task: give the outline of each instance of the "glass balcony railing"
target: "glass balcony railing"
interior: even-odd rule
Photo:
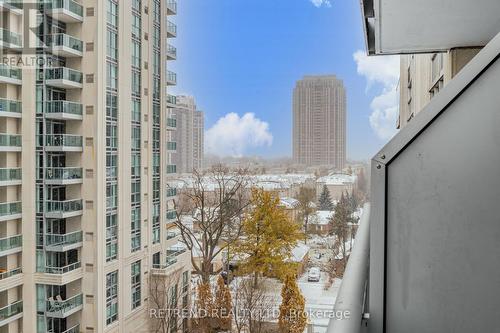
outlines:
[[[21,180],[22,178],[22,169],[20,168],[0,168],[0,180],[1,182],[6,181],[12,181]]]
[[[177,51],[176,47],[172,46],[171,44],[167,44],[167,54],[172,57],[175,58],[177,57]]]
[[[177,104],[176,97],[177,96],[168,94],[167,97],[167,103],[172,104]]]
[[[0,252],[10,250],[16,248],[20,248],[22,245],[22,235],[15,235],[17,236],[13,236],[0,239]]]
[[[46,201],[46,213],[66,213],[75,212],[83,210],[83,206],[82,199],[74,199],[76,200],[56,201]]]
[[[168,0],[167,3],[167,9],[174,13],[178,12],[177,11],[177,1],[175,0]]]
[[[168,141],[167,144],[167,150],[174,151],[175,151],[177,146],[176,147],[176,142],[174,141]]]
[[[0,29],[0,41],[10,44],[14,46],[21,47],[22,45],[22,37],[20,34],[1,28]]]
[[[0,64],[0,76],[12,79],[22,80],[22,70],[19,68],[9,66],[4,64]]]
[[[60,333],[80,333],[80,325],[78,324]],[[48,333],[59,333],[53,330],[49,330]]]
[[[47,9],[60,9],[67,10],[76,15],[83,17],[83,6],[76,2],[72,0],[52,0],[48,5]]]
[[[81,40],[66,34],[60,33],[58,34],[54,34],[45,36],[46,39],[45,42],[48,47],[54,47],[58,46],[65,47],[72,49],[79,52],[83,52],[83,43]]]
[[[16,302],[15,302],[6,306],[2,308],[0,308],[0,321],[2,321],[14,316],[23,312],[23,301],[21,300]]]
[[[45,179],[48,180],[71,180],[82,179],[83,170],[82,168],[72,167],[62,167],[58,168],[46,168],[45,171]]]
[[[180,234],[180,231],[176,230],[177,231],[167,231],[167,235],[166,239],[168,240],[172,239],[176,237]]]
[[[82,104],[74,102],[58,100],[56,101],[49,101],[45,103],[46,107],[45,112],[50,114],[53,113],[65,113],[75,115],[82,116],[83,112],[83,108]]]
[[[175,210],[168,210],[166,214],[166,218],[169,220],[173,220],[177,218],[177,215]]]
[[[21,147],[22,143],[22,137],[21,135],[1,134],[0,135],[0,146],[3,147]]]
[[[0,112],[21,113],[22,111],[22,104],[20,101],[4,99],[5,98],[0,98]]]
[[[46,272],[44,273],[53,274],[64,274],[75,270],[81,267],[81,262],[77,262],[62,267],[58,267],[46,266],[44,270]]]
[[[173,165],[168,164],[170,165],[167,165],[167,171],[166,169],[167,174],[171,174],[176,173],[176,165],[172,164]]]
[[[81,84],[83,81],[83,75],[81,72],[65,67],[58,67],[56,68],[49,68],[45,69],[45,79],[48,80],[66,80]]]
[[[109,178],[117,178],[118,172],[118,168],[116,167],[106,167],[106,177]]]
[[[0,273],[0,280],[6,279],[8,278],[22,273],[22,268],[18,267],[20,268],[16,268],[9,271],[6,271],[2,273]]]
[[[21,0],[0,0],[0,4],[4,6],[6,5],[17,9],[22,9],[23,7],[23,1]]]
[[[167,126],[170,127],[176,128],[176,119],[174,118],[167,118]]]
[[[168,20],[167,21],[167,32],[173,35],[176,35],[177,33],[177,26],[172,22]]]
[[[46,308],[48,313],[58,313],[62,315],[78,307],[83,305],[83,294],[78,294],[65,300],[60,301],[52,300],[46,300]]]
[[[167,192],[166,193],[167,197],[172,197],[177,195],[177,189],[175,188],[169,187],[171,188],[167,188]]]
[[[167,71],[167,81],[169,81],[175,83],[177,82],[177,75],[176,73],[171,71]]]
[[[83,146],[82,142],[82,136],[75,135],[61,134],[50,134],[45,136],[46,138],[46,145],[48,146],[61,147],[81,147]]]
[[[65,234],[46,234],[45,237],[45,241],[47,246],[61,246],[70,245],[82,242],[83,237],[83,233],[81,230],[77,231]]]
[[[19,200],[18,202],[12,202],[0,203],[0,217],[8,216],[12,215],[21,214],[22,212],[22,204]]]

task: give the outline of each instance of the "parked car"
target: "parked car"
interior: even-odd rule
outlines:
[[[308,281],[311,282],[319,282],[320,280],[321,271],[320,270],[318,267],[311,267],[308,272]]]

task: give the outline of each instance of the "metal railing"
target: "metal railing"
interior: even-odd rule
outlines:
[[[22,80],[22,72],[20,68],[12,67],[4,64],[0,64],[0,76],[5,77],[12,79]]]
[[[52,0],[52,2],[48,4],[47,10],[48,9],[62,9],[67,10],[79,16],[83,17],[83,6],[76,2],[72,0]]]
[[[0,112],[4,112],[21,113],[22,111],[22,104],[20,101],[1,98],[0,99]]]
[[[74,37],[67,34],[61,33],[57,34],[46,35],[45,38],[46,38],[45,42],[47,46],[51,47],[58,46],[62,46],[67,47],[79,52],[83,52],[83,42],[80,40]]]
[[[75,270],[81,267],[81,262],[80,261],[61,267],[45,266],[45,273],[52,274],[64,274]]]
[[[7,147],[21,147],[22,143],[22,137],[21,135],[13,134],[7,134],[1,133],[0,136],[0,146]]]
[[[12,215],[19,214],[22,212],[22,204],[19,200],[18,202],[10,202],[0,203],[0,217]]]
[[[346,313],[346,317],[330,319],[328,327],[327,333],[359,333],[361,330],[366,294],[369,266],[369,227],[370,205],[365,203],[362,217],[359,223],[359,227],[355,238],[355,242],[345,270],[340,288],[338,292],[334,308],[335,313],[340,312]]]
[[[62,314],[71,310],[79,306],[83,305],[83,294],[78,294],[76,295],[71,297],[65,300],[60,301],[54,300],[47,300],[46,303],[47,312],[52,313],[58,312]]]
[[[2,321],[23,312],[23,302],[24,301],[20,300],[15,302],[4,307],[0,308],[0,321]]]
[[[83,237],[83,233],[80,229],[79,231],[77,231],[65,234],[47,234],[45,235],[46,245],[49,246],[60,246],[69,245],[77,243],[82,242]]]
[[[83,81],[83,76],[82,72],[66,67],[58,67],[54,68],[46,68],[45,71],[45,79],[48,80],[66,80],[78,83],[82,83]]]
[[[53,168],[46,168],[45,171],[45,176],[46,180],[67,180],[82,179],[83,168],[73,167],[55,167]]]
[[[72,212],[84,210],[83,209],[82,199],[73,199],[75,200],[57,201],[46,201],[46,212],[48,213],[59,212],[63,213],[68,212]]]
[[[22,268],[19,267],[19,268],[12,269],[12,270],[1,273],[0,274],[0,280],[1,280],[17,275],[22,273]]]
[[[60,333],[79,333],[80,331],[80,324],[78,324],[74,326]],[[58,333],[53,330],[49,330],[48,333]]]
[[[63,147],[83,147],[83,143],[82,136],[77,135],[63,134],[47,134],[46,136],[45,134],[46,142],[46,146]]]
[[[0,168],[0,181],[8,181],[21,180],[22,178],[22,169],[20,168]]]
[[[0,251],[5,251],[21,247],[22,245],[22,235],[15,235],[17,236],[13,236],[0,239]]]

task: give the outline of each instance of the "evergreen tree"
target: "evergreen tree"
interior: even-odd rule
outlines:
[[[322,191],[319,198],[319,210],[325,210],[330,211],[334,209],[334,206],[331,199],[329,190],[328,189],[326,185],[323,185]]]
[[[342,193],[340,199],[335,208],[334,214],[330,220],[331,230],[332,234],[336,236],[340,244],[340,249],[342,253],[342,257],[343,267],[345,269],[347,253],[345,244],[348,239],[349,231],[349,227],[348,223],[351,222],[351,213],[350,204],[347,197]]]
[[[217,312],[217,316],[215,321],[217,330],[227,331],[231,330],[232,316],[231,317],[232,302],[231,295],[230,291],[228,287],[225,283],[223,278],[219,275],[217,282],[217,287],[216,287],[214,303],[213,307]]]
[[[243,258],[239,270],[240,274],[254,274],[254,284],[257,284],[259,276],[263,275],[281,278],[295,269],[295,265],[290,263],[289,259],[292,255],[292,250],[303,236],[300,230],[300,226],[295,221],[291,221],[285,211],[280,205],[279,199],[275,194],[258,189],[252,191],[251,208],[250,212],[242,224],[242,236],[235,244],[235,252],[238,257]]]
[[[305,311],[305,301],[299,289],[294,276],[288,275],[285,279],[281,292],[282,302],[280,306],[279,321],[279,328],[281,333],[303,333],[307,322],[307,317]]]

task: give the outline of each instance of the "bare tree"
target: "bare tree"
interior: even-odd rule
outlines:
[[[299,202],[298,206],[299,210],[299,217],[304,225],[304,233],[305,243],[307,243],[308,228],[310,215],[315,211],[311,203],[315,200],[316,196],[316,192],[314,188],[302,186],[299,191],[296,198]]]
[[[190,332],[187,326],[186,312],[189,313],[189,282],[182,280],[182,271],[180,270],[167,275],[160,275],[150,274],[149,283],[149,314],[151,326],[149,332],[160,333],[166,333],[182,331],[183,332]]]
[[[220,273],[213,270],[213,261],[225,248],[240,236],[242,215],[249,202],[248,197],[248,186],[247,169],[232,170],[222,165],[216,165],[205,172],[199,172],[195,170],[191,179],[187,182],[179,194],[179,198],[174,202],[177,215],[176,221],[174,223],[180,231],[181,237],[191,254],[191,262],[195,273],[200,275],[203,283],[209,283],[211,275]],[[182,215],[191,214],[193,218],[193,227],[186,226],[182,220]]]

